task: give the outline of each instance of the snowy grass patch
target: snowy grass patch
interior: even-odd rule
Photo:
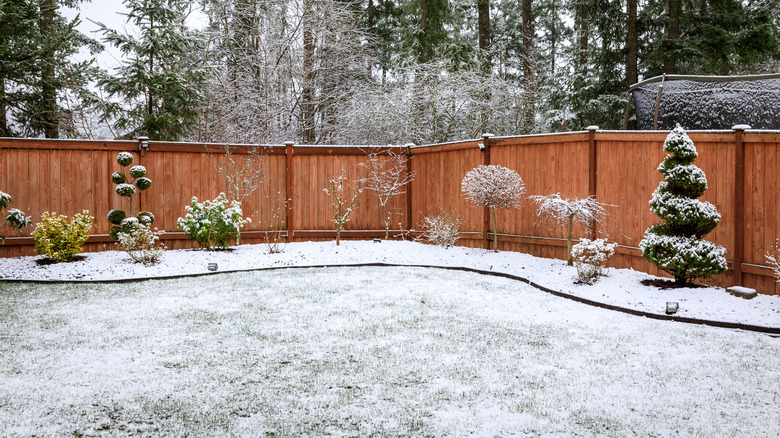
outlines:
[[[0,436],[142,434],[176,436],[302,436],[466,436],[591,436],[774,436],[780,433],[780,387],[780,340],[765,335],[644,319],[582,305],[537,291],[519,282],[469,273],[417,268],[331,268],[247,273],[123,284],[4,284],[0,299],[0,374]]]

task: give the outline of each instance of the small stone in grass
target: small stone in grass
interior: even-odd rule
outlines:
[[[726,289],[730,294],[739,297],[746,299],[751,299],[757,297],[757,290],[749,288],[740,286],[733,286]]]

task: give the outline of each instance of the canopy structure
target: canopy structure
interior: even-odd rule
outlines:
[[[638,130],[671,130],[679,123],[684,129],[730,129],[735,125],[746,124],[755,129],[780,130],[780,73],[776,74],[740,76],[704,76],[664,75],[651,78],[631,86],[624,124],[624,130],[627,126],[629,110],[632,100],[635,104],[637,126]]]

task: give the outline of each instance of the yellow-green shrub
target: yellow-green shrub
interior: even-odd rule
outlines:
[[[82,214],[76,214],[68,225],[66,216],[47,212],[43,213],[41,222],[37,224],[33,234],[36,244],[36,249],[39,254],[44,254],[56,262],[70,261],[77,253],[81,252],[81,247],[88,238],[92,224],[93,218],[86,209]]]

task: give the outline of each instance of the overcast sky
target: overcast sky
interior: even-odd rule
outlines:
[[[85,2],[79,5],[79,9],[61,8],[62,14],[71,19],[79,15],[82,23],[77,27],[81,32],[90,37],[100,40],[102,35],[96,31],[100,28],[92,21],[102,23],[109,27],[117,30],[121,33],[125,31],[134,32],[134,27],[126,22],[126,16],[120,14],[126,11],[122,0],[93,0],[89,3]],[[110,70],[119,65],[121,58],[121,51],[107,44],[104,51],[96,56],[99,67]],[[206,26],[207,18],[197,9],[189,16],[187,22],[190,26],[201,28]],[[85,50],[80,54],[79,59],[88,59],[90,55]]]

